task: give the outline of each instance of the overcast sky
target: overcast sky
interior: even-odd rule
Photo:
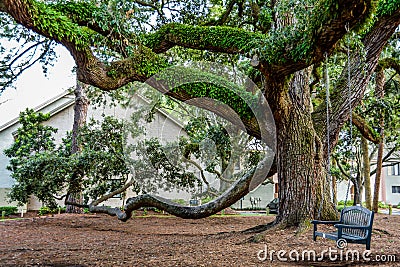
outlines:
[[[64,47],[60,46],[56,48],[57,54],[59,56],[53,67],[50,68],[47,78],[44,76],[43,71],[39,62],[24,72],[15,84],[17,89],[7,89],[0,96],[0,109],[0,125],[1,125],[18,116],[19,112],[28,107],[34,108],[47,100],[61,93],[71,87],[75,85],[75,74],[72,73],[74,62],[72,57]]]

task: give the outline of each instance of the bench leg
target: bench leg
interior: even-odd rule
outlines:
[[[366,250],[370,250],[370,240],[367,240],[366,245]]]
[[[315,233],[317,230],[317,226],[318,225],[314,224],[313,229],[313,241],[316,241],[317,237]]]

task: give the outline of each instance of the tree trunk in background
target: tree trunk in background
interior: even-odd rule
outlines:
[[[379,144],[378,151],[377,162],[377,166],[375,178],[374,193],[372,209],[374,212],[378,212],[378,206],[380,190],[380,185],[382,174],[382,163],[384,148],[384,144],[382,140]],[[381,135],[383,138],[383,130],[381,130]]]
[[[382,176],[382,170],[384,147],[384,116],[381,110],[380,119],[380,130],[381,142],[379,143],[377,161],[377,168],[375,178],[374,194],[373,201],[373,207],[372,207],[374,212],[378,212],[378,205],[380,189],[380,184]],[[377,98],[384,98],[384,91],[385,77],[383,68],[377,68],[376,77],[376,83],[375,94]]]
[[[362,187],[361,176],[358,172],[357,175],[353,182],[354,186],[354,190],[353,205],[361,204],[362,200],[361,202]]]
[[[372,210],[372,197],[371,190],[370,169],[370,163],[369,156],[368,141],[365,137],[361,136],[363,160],[363,175],[364,181],[365,195],[366,207],[370,210]]]
[[[76,87],[74,91],[75,96],[74,117],[73,127],[72,132],[72,139],[71,154],[74,154],[80,151],[80,145],[78,142],[78,136],[80,127],[86,123],[87,114],[89,103],[89,101],[86,95],[86,89],[89,86],[78,81]],[[80,191],[80,174],[78,170],[72,174],[72,176],[68,191],[68,196],[67,201],[75,203],[82,204],[83,200],[82,195]],[[71,205],[67,205],[66,210],[67,213],[81,213],[82,209],[78,207]]]

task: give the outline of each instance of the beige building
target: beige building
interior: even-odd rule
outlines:
[[[34,109],[37,112],[50,113],[51,118],[45,123],[59,129],[55,137],[58,143],[66,133],[72,129],[74,113],[74,95],[67,92],[61,94],[45,102]],[[161,138],[162,142],[175,140],[181,135],[186,135],[180,122],[163,110],[157,109],[154,119],[151,123],[146,124],[146,138],[156,137]],[[233,206],[236,208],[261,207],[265,207],[274,197],[274,185],[269,184],[258,187],[240,201]],[[8,203],[6,195],[12,186],[14,182],[10,175],[10,172],[6,170],[9,160],[3,153],[0,153],[0,206],[7,206],[11,205],[16,206],[16,203]],[[19,126],[18,118],[14,118],[0,126],[0,150],[2,151],[13,143],[13,135]],[[120,118],[125,118],[127,111],[121,107],[105,108],[96,108],[90,107],[88,111],[88,118],[101,119],[103,114],[110,115]],[[166,192],[162,191],[158,192],[160,196],[171,199],[182,199],[189,203],[193,195],[189,192],[172,190],[172,192]],[[24,209],[33,210],[38,210],[43,204],[34,197],[31,197],[30,201],[25,205]],[[104,205],[117,206],[122,206],[125,200],[117,197],[108,200]],[[217,189],[219,188],[219,181],[210,176],[207,179],[211,186]],[[139,104],[145,105],[149,103],[140,96],[136,95],[134,101]],[[126,197],[134,196],[132,191],[128,189]],[[59,205],[63,206],[62,200]]]
[[[51,118],[45,123],[59,129],[55,136],[56,142],[60,140],[67,132],[72,130],[74,114],[74,95],[67,92],[65,92],[45,102],[34,109],[37,112],[50,113]],[[168,141],[176,139],[180,134],[185,134],[180,123],[169,115],[161,110],[157,110],[155,117],[152,123],[146,124],[146,138],[157,137],[162,137],[163,140]],[[0,206],[16,206],[16,203],[9,203],[6,197],[7,193],[10,189],[14,182],[10,175],[10,171],[6,170],[9,160],[2,151],[0,155]],[[0,126],[0,150],[3,150],[11,145],[14,139],[13,135],[19,126],[17,117]],[[123,118],[126,116],[126,110],[117,107],[111,108],[96,108],[90,107],[88,111],[88,118],[101,119],[103,114]],[[190,193],[181,191],[179,192],[159,192],[163,197],[174,198],[190,199]],[[43,205],[33,196],[24,208],[30,210],[37,210]],[[123,200],[119,198],[114,198],[103,204],[112,205],[118,206],[122,204]],[[146,101],[137,95],[135,101],[142,104],[146,104]],[[63,206],[62,202],[58,203]],[[127,197],[131,196],[128,193]]]

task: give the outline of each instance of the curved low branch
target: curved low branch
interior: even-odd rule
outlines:
[[[249,193],[252,180],[261,178],[254,176],[262,175],[261,170],[270,165],[271,158],[266,156],[256,169],[254,168],[239,179],[224,193],[220,196],[212,201],[200,206],[191,207],[183,206],[160,197],[147,194],[128,199],[123,212],[118,208],[111,208],[103,206],[89,206],[89,211],[97,213],[105,213],[113,216],[117,216],[119,220],[126,221],[131,217],[133,211],[143,207],[154,207],[167,212],[170,214],[187,219],[198,219],[207,217],[216,213],[232,205],[244,196]]]
[[[105,195],[102,197],[92,202],[89,206],[94,206],[98,205],[103,202],[116,195],[125,192],[128,188],[134,184],[134,180],[131,179],[131,180],[122,187],[114,191],[109,193],[110,194]]]
[[[378,145],[381,139],[379,134],[375,132],[367,122],[359,115],[353,112],[352,117],[352,121],[353,125],[355,125],[362,135],[368,140]]]

